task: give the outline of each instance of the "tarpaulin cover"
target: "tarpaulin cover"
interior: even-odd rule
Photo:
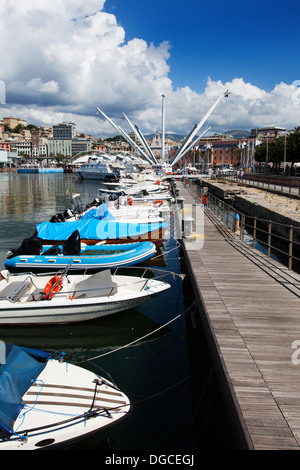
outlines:
[[[13,434],[13,425],[15,420],[23,407],[22,398],[25,393],[45,367],[49,354],[42,351],[21,347],[11,344],[5,344],[3,342],[1,347],[5,347],[5,354],[1,354],[0,373],[0,428]]]
[[[144,237],[145,241],[147,238],[147,234],[163,227],[167,227],[167,223],[144,223],[120,222],[114,219],[104,203],[102,206],[103,216],[97,216],[94,211],[91,211],[84,216],[79,220],[71,222],[63,222],[59,223],[45,222],[40,223],[36,228],[38,237],[44,240],[55,240],[53,241],[65,240],[76,230],[78,230],[81,239],[101,240],[113,239],[132,238],[133,240],[137,237]]]

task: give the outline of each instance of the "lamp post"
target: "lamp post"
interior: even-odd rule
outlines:
[[[285,175],[286,161],[286,129],[285,131],[285,136],[284,151],[284,168],[283,172]]]

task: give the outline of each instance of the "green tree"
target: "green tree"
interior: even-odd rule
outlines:
[[[294,163],[295,162],[300,161],[300,128],[296,128],[286,136],[286,144],[285,143],[285,137],[281,137],[277,139],[273,142],[268,142],[268,149],[266,143],[257,147],[256,148],[255,157],[256,161],[260,162],[264,162],[268,160],[268,162],[272,162],[276,164],[279,164],[284,161],[284,149],[286,145],[286,161]]]

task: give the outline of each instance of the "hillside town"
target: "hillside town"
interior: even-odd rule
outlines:
[[[64,122],[51,126],[39,126],[28,124],[25,119],[13,117],[3,117],[0,123],[0,168],[15,168],[25,163],[29,164],[52,160],[57,164],[64,166],[73,162],[78,156],[102,152],[113,154],[124,153],[132,154],[135,150],[121,135],[104,139],[77,132],[75,123],[69,122]],[[238,168],[243,160],[244,166],[250,167],[253,163],[255,145],[265,144],[267,153],[268,145],[285,135],[286,130],[281,127],[268,127],[258,129],[252,129],[249,133],[245,131],[238,136],[228,134],[218,134],[200,139],[197,144],[180,162],[176,167],[183,167],[190,166],[199,170],[206,168]],[[181,143],[185,137],[180,135],[178,140],[173,140],[171,133],[165,137],[165,155],[171,161]],[[161,156],[162,142],[161,135],[157,132],[146,139],[155,157],[159,160]],[[134,133],[129,133],[130,137],[134,142],[138,143]],[[266,161],[268,161],[268,156],[266,152]]]

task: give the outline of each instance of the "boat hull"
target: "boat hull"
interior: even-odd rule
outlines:
[[[103,269],[134,265],[144,262],[153,256],[156,252],[156,248],[154,244],[149,242],[142,242],[140,243],[105,245],[91,248],[87,247],[78,255],[59,255],[55,256],[31,255],[24,255],[16,256],[7,260],[4,264],[6,269],[13,273],[26,271],[35,272],[53,272],[54,270],[63,269],[68,266],[69,272],[76,273],[84,271],[91,272],[95,272]],[[84,254],[89,251],[89,255]]]
[[[132,408],[129,398],[110,381],[86,369],[64,361],[49,359],[44,369],[22,397],[25,405],[25,413],[21,410],[15,421],[16,434],[4,439],[0,439],[0,450],[34,450],[63,448],[86,438],[118,422],[126,417]],[[94,385],[97,380],[97,387]]]
[[[148,301],[154,296],[168,289],[170,285],[164,282],[141,277],[118,275],[110,276],[110,271],[106,270],[92,275],[82,275],[68,274],[64,280],[61,289],[47,301],[43,293],[45,288],[53,278],[49,275],[35,275],[31,274],[11,275],[9,283],[5,279],[1,281],[0,302],[0,325],[6,326],[19,325],[50,325],[80,322],[99,318],[139,307]],[[84,282],[84,287],[78,287]],[[105,280],[108,275],[109,279]]]
[[[70,300],[69,305],[54,305],[47,307],[19,308],[0,308],[0,325],[7,326],[11,326],[16,325],[20,326],[41,325],[51,325],[64,324],[94,320],[103,317],[132,309],[138,308],[150,300],[150,295],[138,298],[126,299],[100,303],[76,302]],[[151,297],[155,295],[154,293]]]
[[[139,242],[143,242],[147,240],[151,242],[157,246],[158,247],[160,246],[164,238],[165,230],[165,228],[160,228],[147,233],[146,233],[141,236],[133,236],[115,239],[111,238],[109,240],[109,244],[130,243],[134,242],[132,241]],[[83,237],[82,242],[88,245],[94,245],[100,242],[98,239],[84,239]]]

